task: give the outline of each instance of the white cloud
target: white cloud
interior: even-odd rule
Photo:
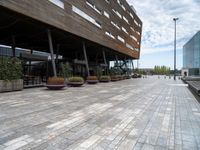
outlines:
[[[143,22],[143,30],[142,43],[141,52],[142,54],[158,52],[169,51],[173,50],[174,34],[174,25],[173,18],[178,17],[179,19],[177,23],[177,49],[182,49],[183,45],[200,29],[200,22],[199,18],[200,10],[200,1],[198,0],[156,0],[128,0],[129,3],[134,6],[136,10],[138,15]]]

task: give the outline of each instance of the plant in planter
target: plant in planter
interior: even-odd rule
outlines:
[[[117,81],[121,80],[121,74],[120,76],[121,72],[121,69],[120,69],[116,67],[113,67],[110,69],[111,81]]]
[[[97,75],[98,79],[102,76],[102,68],[99,66],[97,66],[94,71],[94,74]]]
[[[64,78],[60,77],[50,77],[49,79],[48,77],[47,85],[46,85],[48,89],[53,90],[59,90],[65,87],[65,82]]]
[[[135,72],[132,76],[132,78],[138,78],[138,76]]]
[[[141,78],[143,76],[140,74],[138,74],[138,78]]]
[[[95,84],[99,82],[97,76],[88,76],[86,81],[87,81],[88,84]]]
[[[76,87],[81,86],[84,84],[84,79],[81,77],[71,77],[69,78],[68,79],[68,85],[73,86],[75,87],[76,85]]]
[[[100,77],[100,82],[110,82],[111,80],[110,76],[105,75]]]
[[[119,80],[123,80],[124,79],[122,75],[117,75],[117,76]]]
[[[111,77],[111,81],[118,81],[119,79],[120,78],[116,75],[112,75]]]
[[[20,60],[17,58],[5,57],[1,57],[0,60],[0,92],[4,92],[13,91],[22,90],[23,88],[23,80],[21,79],[22,77],[22,67],[21,60]]]
[[[71,75],[72,77],[72,69],[70,65],[68,64],[70,63],[65,62],[67,63],[61,63],[60,66],[60,73],[59,71],[60,76],[61,76],[65,79],[65,83],[66,85],[68,81],[67,77],[68,79]]]
[[[123,76],[126,78],[124,79],[131,79],[131,77],[132,76],[128,75]]]

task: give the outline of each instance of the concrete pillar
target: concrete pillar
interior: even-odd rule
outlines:
[[[16,47],[15,36],[12,36],[12,51],[13,57],[16,57]]]
[[[87,75],[90,76],[89,68],[87,55],[85,43],[83,40],[82,43],[83,47],[84,57],[86,64]]]
[[[126,74],[128,74],[128,69],[126,57],[124,59],[124,63],[126,70]]]
[[[56,63],[58,66],[58,58],[60,46],[61,45],[57,44],[56,53]]]
[[[107,62],[106,57],[104,49],[102,53],[103,53],[104,64],[107,66]]]
[[[119,67],[118,58],[117,54],[115,57],[116,57],[116,63],[117,67]]]
[[[53,45],[52,40],[51,32],[49,29],[47,30],[49,45],[49,47],[51,55],[51,60],[53,69],[54,77],[57,77],[56,67],[55,62],[53,49]]]
[[[105,69],[105,74],[107,75],[109,71],[108,72],[109,67],[106,59],[105,51],[104,50],[102,51],[104,62],[105,66],[106,64]]]
[[[59,57],[58,59],[59,55],[60,46],[61,45],[57,44],[56,53],[56,59],[55,64],[56,62],[56,69],[58,69],[57,71],[59,74],[59,68],[58,70],[59,66]]]
[[[135,60],[131,60],[132,64],[132,68],[134,71],[134,65],[133,61]]]
[[[29,67],[28,72],[29,70],[29,76],[31,72],[31,66],[32,68],[31,64],[31,60],[29,60]],[[30,52],[31,56],[33,53],[33,49],[31,47]]]

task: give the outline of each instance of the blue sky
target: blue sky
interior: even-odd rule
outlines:
[[[151,68],[157,65],[165,65],[171,67],[173,70],[173,66],[174,34],[174,25],[173,18],[178,17],[179,19],[177,23],[177,67],[180,69],[182,66],[182,47],[196,32],[200,30],[200,0],[141,0],[127,0],[129,4],[134,6],[136,10],[138,15],[141,19],[143,23],[141,54],[141,57],[139,61],[139,68]]]

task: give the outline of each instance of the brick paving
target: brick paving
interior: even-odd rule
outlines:
[[[17,149],[24,150],[41,150],[45,149],[50,150],[84,150],[88,149],[107,150],[115,149],[124,150],[151,150],[174,149],[195,150],[200,149],[200,105],[185,85],[180,80],[174,81],[171,79],[159,79],[155,77],[150,77],[143,79],[133,79],[116,82],[106,83],[100,83],[96,85],[84,85],[84,87],[69,88],[59,91],[50,91],[45,88],[41,88],[27,89],[20,92],[4,93],[0,93],[0,150],[13,150]]]

